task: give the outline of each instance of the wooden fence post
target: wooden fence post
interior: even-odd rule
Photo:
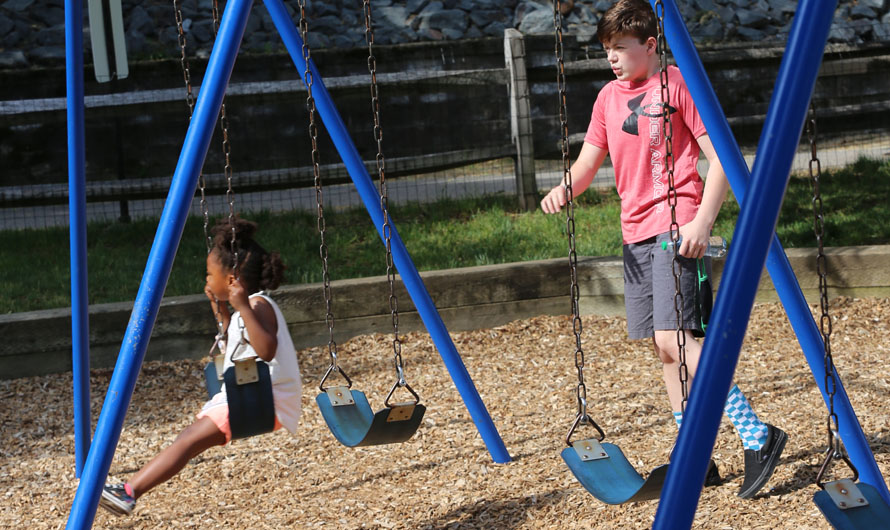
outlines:
[[[529,97],[529,85],[526,71],[525,46],[522,33],[509,27],[505,32],[504,46],[506,67],[509,72],[509,92],[511,116],[511,130],[512,140],[516,147],[515,165],[516,191],[520,208],[529,211],[536,209],[538,200],[535,173],[533,133]]]

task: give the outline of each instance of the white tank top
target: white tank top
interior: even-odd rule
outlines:
[[[291,433],[296,432],[301,414],[302,383],[295,348],[282,313],[277,304],[269,297],[260,293],[255,293],[249,298],[262,297],[273,307],[277,322],[277,349],[274,358],[268,362],[273,389],[273,396],[276,415],[281,424]],[[239,342],[241,330],[239,324],[240,312],[235,312],[231,318],[227,333],[227,346],[224,361],[224,370],[234,365],[232,358],[233,353]],[[248,346],[247,356],[257,356],[252,346]],[[244,334],[249,341],[249,333],[245,327]],[[225,385],[222,385],[222,392],[225,393]]]

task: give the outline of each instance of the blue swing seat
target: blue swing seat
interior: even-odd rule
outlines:
[[[329,428],[340,443],[348,447],[369,446],[404,442],[411,438],[419,427],[426,409],[424,405],[416,404],[409,419],[389,421],[390,410],[388,406],[374,414],[363,391],[350,390],[353,404],[333,406],[327,393],[323,392],[317,395],[316,401]]]
[[[608,457],[584,461],[573,447],[567,447],[560,454],[578,481],[596,498],[605,503],[615,505],[627,503],[658,499],[667,474],[668,464],[654,468],[645,480],[635,470],[618,446],[608,443],[601,444]]]
[[[223,382],[218,376],[215,363],[211,361],[206,364],[204,368],[205,384],[208,396],[208,400],[213,398],[213,396],[220,392],[222,387]]]
[[[821,490],[814,495],[813,500],[832,527],[838,530],[861,530],[884,529],[890,528],[890,509],[875,487],[865,483],[857,483],[856,486],[868,504],[864,506],[858,506],[845,509],[839,508],[827,491]]]

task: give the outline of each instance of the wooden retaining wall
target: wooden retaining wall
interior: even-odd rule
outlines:
[[[453,331],[487,328],[542,314],[558,315],[570,313],[568,259],[557,259],[426,272],[421,275],[448,328]],[[57,309],[0,316],[0,378],[5,379],[71,371],[70,309]],[[215,324],[204,294],[166,298],[162,303],[145,360],[167,360],[203,357],[209,349]],[[391,331],[387,284],[385,276],[333,282],[336,339],[341,342],[358,334]],[[890,297],[890,246],[858,246],[827,249],[830,295]],[[578,273],[581,290],[581,307],[583,314],[624,315],[621,258],[580,257]],[[285,286],[272,294],[282,308],[297,348],[327,344],[327,329],[323,320],[324,307],[320,284]],[[106,369],[114,365],[132,308],[132,302],[90,306],[91,369]],[[814,249],[788,249],[787,254],[808,300],[819,300]],[[400,329],[406,332],[423,328],[406,292],[400,289]],[[767,274],[763,275],[756,300],[769,301],[778,299]],[[717,261],[714,268],[718,286],[723,262]]]

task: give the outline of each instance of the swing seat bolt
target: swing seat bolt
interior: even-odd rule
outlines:
[[[845,502],[841,502],[838,504],[842,507],[846,507],[846,503]]]
[[[846,489],[842,488],[840,489],[840,493],[845,495],[849,492]]]
[[[864,498],[859,498],[858,497],[857,502],[862,503],[866,502]]]

